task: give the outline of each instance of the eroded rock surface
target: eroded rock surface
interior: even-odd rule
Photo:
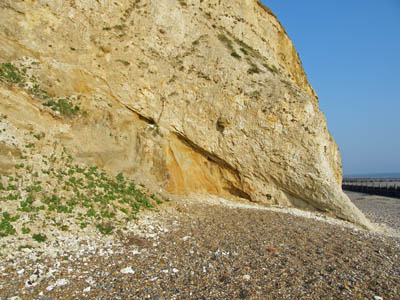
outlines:
[[[43,137],[35,143],[36,150],[49,154],[64,148],[79,161],[103,167],[115,173],[122,171],[155,182],[169,192],[177,194],[210,193],[225,197],[238,197],[269,205],[293,206],[323,211],[369,228],[370,223],[341,190],[342,171],[339,151],[326,126],[325,118],[319,109],[317,96],[308,82],[295,48],[275,16],[256,0],[235,1],[169,0],[74,1],[50,0],[24,1],[0,0],[0,61],[18,68],[21,81],[14,82],[8,73],[0,77],[0,110],[2,114],[0,142],[0,172],[5,173],[19,160],[31,135],[38,134]],[[72,105],[63,110],[62,105]]]

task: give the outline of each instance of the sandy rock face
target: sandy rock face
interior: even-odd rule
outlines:
[[[83,163],[98,165],[116,173],[122,171],[150,180],[173,194],[209,193],[227,197],[238,197],[270,205],[292,206],[324,211],[369,228],[369,222],[341,191],[341,164],[338,149],[327,129],[325,118],[319,109],[317,96],[308,82],[295,49],[282,27],[273,14],[257,1],[147,0],[98,1],[92,0],[57,1],[51,0],[23,1],[0,0],[0,63],[10,63],[22,72],[23,84],[10,82],[7,76],[0,77],[0,113],[6,116],[0,124],[5,128],[0,139],[0,164],[2,173],[6,173],[23,151],[26,135],[32,132],[40,133],[43,137],[35,147],[45,153],[52,153],[62,146]],[[60,108],[45,104],[51,99],[62,99],[80,108],[78,114],[67,114]]]

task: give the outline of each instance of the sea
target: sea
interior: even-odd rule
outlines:
[[[400,173],[371,173],[367,174],[344,174],[343,178],[381,178],[400,179]]]

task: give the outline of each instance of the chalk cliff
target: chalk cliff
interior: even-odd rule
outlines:
[[[96,165],[115,173],[124,172],[153,182],[172,194],[208,193],[226,197],[238,197],[269,205],[291,206],[322,211],[371,229],[370,223],[341,190],[342,171],[339,151],[327,128],[325,118],[319,109],[317,96],[307,79],[296,51],[284,29],[271,11],[256,0],[156,0],[35,0],[0,0],[0,61],[2,65],[0,76],[0,111],[2,115],[0,139],[0,172],[5,175],[18,163],[28,144],[34,142],[37,155],[60,155],[62,150],[86,165]]]

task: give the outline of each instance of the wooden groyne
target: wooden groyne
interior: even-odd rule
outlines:
[[[377,179],[373,178],[345,178],[343,180],[342,189],[344,190],[363,193],[367,194],[385,196],[395,198],[400,198],[400,178],[381,178]]]

